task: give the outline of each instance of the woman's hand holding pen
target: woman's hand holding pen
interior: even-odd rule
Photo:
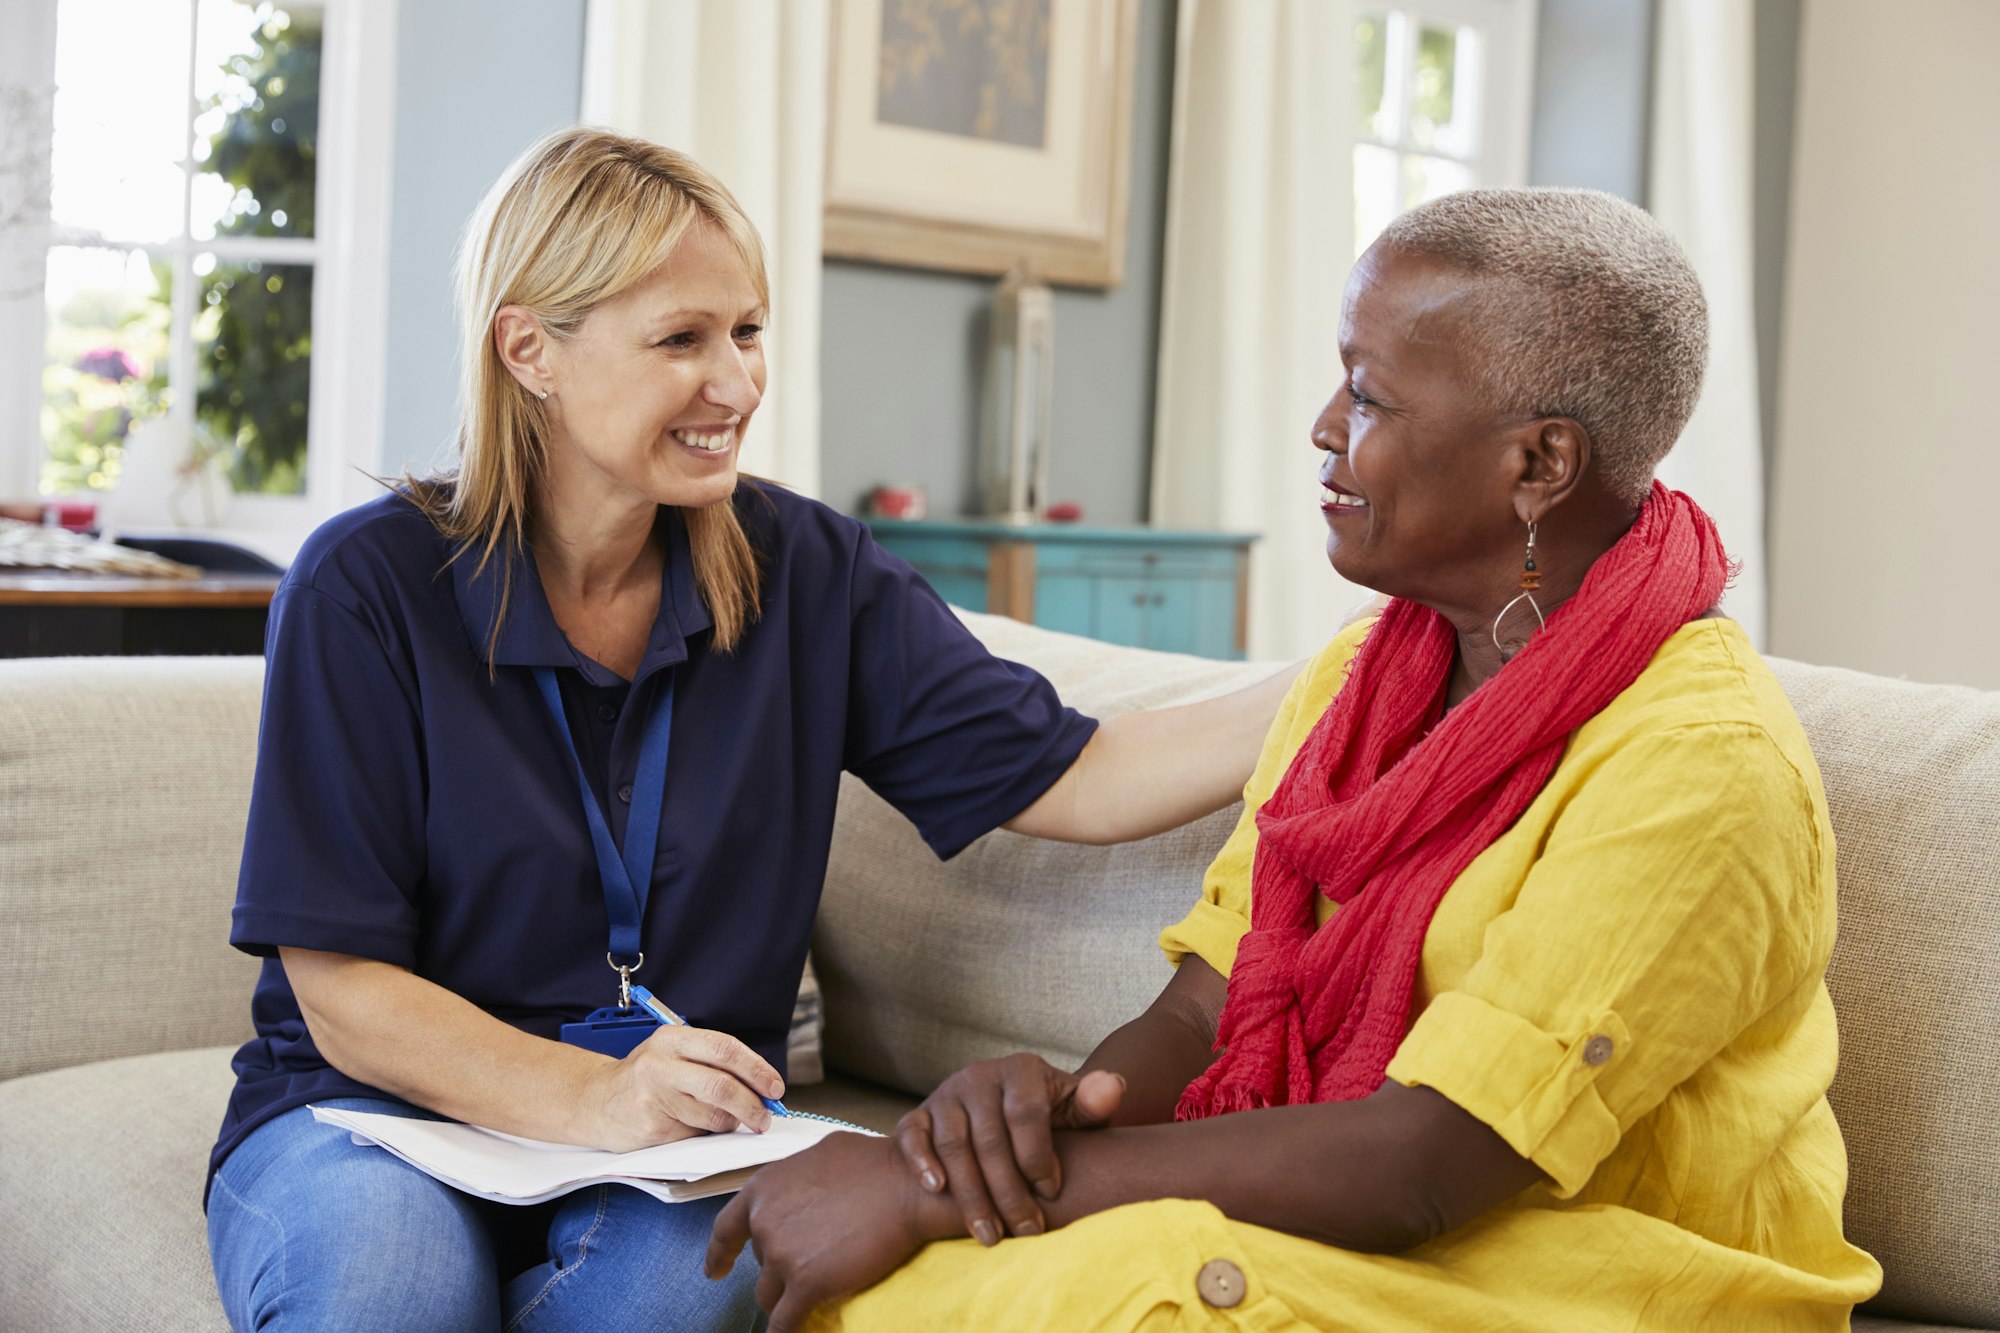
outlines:
[[[622,1060],[604,1062],[579,1110],[581,1136],[573,1141],[614,1151],[627,1151],[711,1132],[727,1132],[741,1126],[760,1132],[770,1127],[772,1115],[760,1098],[783,1096],[783,1082],[774,1068],[737,1039],[723,1032],[688,1026],[661,1027]]]
[[[1037,1198],[1052,1201],[1061,1189],[1061,1173],[1053,1139],[1054,1131],[1102,1127],[1117,1111],[1127,1086],[1121,1076],[1101,1070],[1079,1074],[1058,1069],[1037,1055],[1019,1053],[999,1059],[976,1062],[948,1078],[918,1107],[900,1120],[893,1138],[907,1166],[926,1190],[939,1195],[948,1188],[970,1233],[986,1245],[996,1244],[1003,1234],[1032,1235],[1047,1229]]]

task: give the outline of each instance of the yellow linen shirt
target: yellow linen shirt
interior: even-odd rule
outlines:
[[[1834,845],[1817,768],[1788,701],[1735,622],[1711,618],[1676,632],[1636,682],[1574,735],[1553,777],[1516,823],[1473,861],[1444,896],[1425,939],[1410,1030],[1387,1072],[1402,1084],[1430,1086],[1490,1125],[1551,1178],[1455,1232],[1400,1256],[1359,1254],[1226,1218],[1208,1203],[1172,1199],[1113,1209],[1052,1233],[983,1250],[968,1241],[931,1246],[896,1275],[820,1317],[824,1328],[1487,1330],[1846,1329],[1851,1305],[1879,1289],[1880,1267],[1841,1236],[1846,1152],[1825,1097],[1835,1069],[1837,1030],[1824,976],[1835,932]],[[1226,975],[1247,925],[1258,810],[1327,707],[1369,625],[1344,630],[1295,683],[1271,729],[1238,826],[1205,875],[1202,899],[1160,938],[1171,959],[1197,954]],[[1245,1296],[1229,1309],[1207,1304],[1196,1286],[1202,1267],[1219,1258],[1241,1270]]]

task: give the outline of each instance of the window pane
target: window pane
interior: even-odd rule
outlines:
[[[168,334],[171,270],[165,262],[150,260],[143,251],[55,246],[48,252],[42,436],[47,448],[40,484],[43,494],[107,490],[117,483],[126,441],[135,423],[163,413],[167,406]]]
[[[221,235],[312,236],[322,22],[318,8],[231,0],[200,0],[197,33],[196,95],[201,110],[195,122],[194,153],[199,169],[194,182],[193,235],[201,241]]]
[[[1355,148],[1355,236],[1357,256],[1366,249],[1399,210],[1398,168],[1397,155],[1393,150],[1363,143]]]
[[[1400,208],[1405,209],[1455,191],[1471,188],[1474,183],[1470,169],[1461,163],[1445,159],[1412,155],[1403,161],[1403,195]]]
[[[1410,141],[1414,146],[1463,157],[1471,157],[1474,146],[1473,122],[1477,111],[1477,35],[1472,29],[1455,29],[1424,25],[1419,29],[1413,78]]]
[[[83,229],[119,241],[161,242],[177,236],[182,227],[184,178],[180,164],[187,151],[188,106],[187,69],[191,7],[173,0],[60,0],[58,11],[52,183],[52,217],[59,228]]]
[[[1365,138],[1387,138],[1389,130],[1383,104],[1384,99],[1387,49],[1387,16],[1379,11],[1361,14],[1356,24],[1355,37],[1357,52],[1357,82],[1359,97],[1359,134]]]
[[[256,261],[220,263],[207,254],[196,257],[197,439],[227,456],[232,482],[239,492],[302,494],[304,489],[311,340],[312,267]]]

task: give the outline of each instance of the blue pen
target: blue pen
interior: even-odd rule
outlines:
[[[642,985],[634,984],[630,988],[631,996],[654,1020],[664,1026],[687,1026],[687,1021]],[[768,1110],[775,1116],[787,1116],[791,1114],[781,1101],[760,1095],[760,1099]]]

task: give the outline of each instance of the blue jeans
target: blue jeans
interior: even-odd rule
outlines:
[[[670,1205],[624,1185],[596,1186],[527,1208],[485,1201],[446,1186],[376,1147],[355,1144],[347,1131],[318,1123],[300,1107],[263,1124],[228,1157],[211,1187],[207,1216],[212,1261],[226,1314],[235,1330],[410,1330],[417,1333],[618,1329],[620,1333],[740,1331],[756,1327],[756,1263],[747,1248],[730,1277],[711,1283],[700,1270],[710,1228],[724,1198]],[[410,1115],[409,1109],[371,1098],[327,1102],[346,1109]]]

